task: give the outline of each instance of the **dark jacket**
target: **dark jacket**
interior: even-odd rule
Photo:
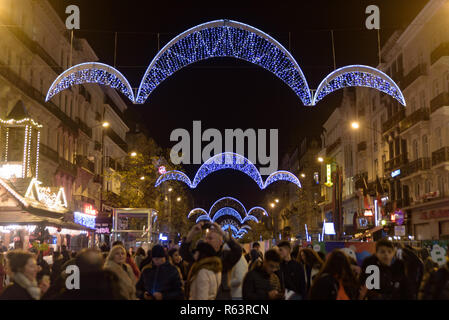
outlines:
[[[280,266],[280,270],[276,273],[280,280],[282,289],[292,290],[303,298],[305,298],[306,294],[306,290],[304,269],[303,265],[296,261],[291,260],[287,262],[283,261]]]
[[[275,274],[271,275],[265,272],[261,266],[257,266],[254,270],[248,272],[245,277],[243,281],[242,290],[242,294],[243,300],[269,300],[268,292],[277,289],[273,286],[273,282],[269,280],[273,276],[277,277]]]
[[[221,249],[217,252],[217,256],[221,258],[222,264],[222,278],[219,290],[217,296],[217,300],[231,300],[230,279],[229,280],[230,273],[235,264],[239,261],[242,255],[242,249],[239,243],[231,238],[225,243],[229,246],[230,250],[225,250]],[[182,258],[189,263],[191,264],[195,263],[190,246],[191,248],[191,242],[184,241],[181,245],[179,252]]]
[[[366,268],[370,265],[376,265],[379,267],[380,275],[380,289],[374,289],[368,290],[366,297],[369,300],[408,300],[413,299],[414,293],[409,287],[409,282],[406,276],[404,263],[400,260],[396,260],[389,266],[382,265],[375,254],[364,259],[362,265],[362,269],[360,277],[360,285],[365,285],[367,277],[370,275],[366,273]]]
[[[57,280],[44,295],[41,299],[46,300],[122,300],[126,299],[120,293],[119,279],[115,273],[109,270],[98,270],[100,271],[81,273],[80,276],[80,289],[67,289],[65,285],[65,277],[60,276]]]
[[[27,290],[21,286],[15,283],[12,283],[5,288],[3,292],[0,296],[0,300],[34,300]]]
[[[156,292],[162,293],[163,299],[166,300],[177,300],[184,299],[183,287],[179,272],[177,268],[168,262],[156,267],[149,265],[143,269],[139,280],[136,286],[136,294],[138,298],[143,299],[145,292],[152,294]]]
[[[309,296],[309,300],[336,300],[338,292],[340,285],[338,281],[332,276],[330,274],[324,273],[318,278],[314,281],[310,289]],[[349,299],[354,300],[358,299],[358,287],[354,286],[353,287],[345,286],[344,285],[344,289]]]
[[[420,299],[425,300],[449,300],[449,262],[444,265],[444,266],[440,268],[435,272],[430,275],[427,281],[426,280],[421,291]]]

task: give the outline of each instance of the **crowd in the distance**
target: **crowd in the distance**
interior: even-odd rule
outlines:
[[[87,248],[71,255],[64,246],[60,252],[54,252],[52,265],[48,265],[40,251],[13,250],[0,254],[0,300],[87,300],[113,300],[117,299],[136,300],[224,300],[384,300],[449,299],[449,261],[440,267],[432,261],[426,249],[418,249],[385,240],[376,241],[376,253],[364,260],[361,266],[343,250],[335,249],[326,256],[307,247],[293,246],[285,240],[263,254],[258,243],[253,243],[250,251],[246,253],[240,244],[216,224],[206,226],[202,222],[192,227],[179,248],[168,248],[155,244],[147,253],[140,247],[134,252],[133,248],[126,249],[120,241],[114,242],[110,249],[104,244],[99,249]],[[379,288],[367,287],[367,279],[372,272],[366,273],[367,266],[377,265],[379,272]],[[79,288],[74,289],[66,282],[74,283],[66,271],[71,264],[79,268]]]

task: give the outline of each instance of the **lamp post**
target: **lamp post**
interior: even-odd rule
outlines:
[[[342,181],[341,168],[334,157],[329,157],[325,158],[320,156],[317,159],[317,161],[326,165],[326,182],[323,184],[326,186],[332,188],[333,194],[333,201],[334,205],[333,212],[333,218],[336,229],[337,240],[340,239],[343,232],[343,226],[342,203]],[[335,170],[333,170],[332,166],[335,166]]]

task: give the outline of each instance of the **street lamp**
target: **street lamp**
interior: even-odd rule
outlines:
[[[106,128],[110,126],[110,123],[106,121],[105,121],[101,124],[102,126],[102,127]]]
[[[360,127],[359,122],[355,121],[354,120],[351,124],[351,127],[354,129],[358,129]]]
[[[141,175],[140,180],[145,180],[145,178],[146,177],[142,176]]]
[[[132,157],[136,157],[137,155],[137,153],[135,152],[131,152],[130,155]]]
[[[303,173],[302,173],[299,175],[303,178],[305,178],[306,175]]]
[[[270,203],[270,205],[273,209],[275,206],[275,204],[274,203]]]
[[[320,156],[317,158],[318,162],[324,162],[324,158]]]
[[[276,198],[275,201],[277,203],[279,203],[279,199]]]
[[[167,190],[170,192],[173,190],[171,187]]]
[[[177,199],[176,199],[178,202],[181,201],[181,197],[177,197]]]

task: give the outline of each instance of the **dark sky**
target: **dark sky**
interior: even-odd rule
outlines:
[[[283,44],[292,54],[302,69],[311,88],[316,88],[321,80],[333,69],[332,51],[330,30],[334,29],[334,35],[337,67],[352,64],[377,65],[377,31],[365,29],[365,8],[371,4],[379,5],[381,20],[381,39],[383,43],[393,31],[405,27],[425,4],[427,0],[405,0],[363,1],[359,0],[299,1],[182,1],[50,0],[60,15],[65,18],[65,7],[71,4],[79,5],[81,15],[81,29],[75,32],[75,36],[87,39],[103,63],[114,65],[114,32],[118,32],[116,66],[129,80],[133,87],[137,87],[148,65],[158,50],[158,32],[160,49],[172,38],[185,30],[198,24],[217,19],[231,19],[251,25],[269,34]],[[320,132],[320,127],[341,99],[341,93],[329,95],[314,107],[305,107],[292,90],[284,83],[268,71],[246,62],[228,58],[217,58],[195,63],[177,72],[161,84],[149,97],[144,105],[131,106],[159,144],[164,147],[170,147],[175,143],[169,141],[170,132],[176,128],[184,128],[192,132],[192,120],[201,120],[203,129],[216,128],[224,132],[225,128],[279,129],[279,162],[284,153],[304,135]],[[230,195],[239,199],[249,208],[255,205],[267,206],[261,202],[264,194],[251,179],[236,171],[224,171],[207,177],[194,192],[197,203],[207,209],[218,197]],[[189,165],[184,168],[191,179],[199,166]]]

